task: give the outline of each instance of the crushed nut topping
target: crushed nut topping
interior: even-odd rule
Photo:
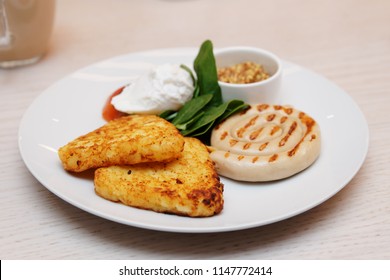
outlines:
[[[218,77],[219,81],[228,83],[241,84],[245,84],[257,82],[267,79],[270,75],[265,71],[263,66],[259,64],[252,62],[249,61],[241,63],[228,67],[218,68]]]

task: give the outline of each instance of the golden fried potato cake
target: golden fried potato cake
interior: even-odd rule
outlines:
[[[95,191],[98,195],[106,199],[116,202],[121,202],[126,205],[158,212],[169,213],[186,216],[197,217],[202,217],[211,216],[220,213],[223,207],[223,186],[215,170],[213,162],[210,159],[208,150],[200,141],[194,138],[185,138],[185,143],[182,157],[174,161],[167,163],[144,163],[131,166],[115,166],[96,169],[94,179]]]
[[[184,145],[184,138],[172,124],[165,120],[157,116],[151,115],[132,115],[116,119],[93,131],[72,141],[59,149],[58,153],[63,165],[64,169],[75,172],[80,172],[90,168],[94,168],[115,165],[124,165],[155,161],[164,162],[171,161],[181,156]]]

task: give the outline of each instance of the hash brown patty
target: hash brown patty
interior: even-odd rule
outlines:
[[[223,186],[211,160],[206,146],[196,138],[185,138],[184,150],[181,157],[174,161],[166,163],[145,163],[129,166],[115,166],[100,168],[95,171],[94,181],[95,187],[95,192],[100,196],[111,201],[117,202],[121,202],[126,205],[158,212],[169,213],[186,216],[197,217],[201,217],[212,216],[221,212],[223,208]]]
[[[85,135],[79,137],[59,149],[58,153],[64,169],[73,172],[80,172],[88,169],[116,165],[124,165],[135,164],[143,162],[168,162],[180,157],[184,146],[184,138],[175,127],[174,125],[163,119],[157,116],[151,115],[131,115],[116,119],[93,131]]]

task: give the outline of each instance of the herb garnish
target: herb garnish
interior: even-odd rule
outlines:
[[[217,69],[213,52],[213,46],[211,40],[206,40],[201,46],[193,65],[196,74],[196,78],[189,67],[182,65],[181,67],[190,73],[193,79],[195,88],[192,99],[185,103],[183,107],[178,111],[169,110],[164,112],[159,116],[174,124],[183,136],[199,137],[203,137],[209,134],[212,128],[220,122],[235,113],[247,108],[248,104],[241,100],[232,100],[228,102],[223,102],[221,89],[218,83]]]

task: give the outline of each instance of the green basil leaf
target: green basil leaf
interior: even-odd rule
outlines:
[[[226,103],[224,103],[216,107],[208,107],[205,113],[202,117],[201,119],[196,122],[196,125],[201,126],[215,120],[219,117],[223,115],[223,114],[226,110],[228,104]]]
[[[198,54],[194,61],[194,69],[196,73],[199,89],[200,90],[199,95],[209,94],[213,94],[213,98],[210,104],[214,106],[219,106],[223,101],[222,96],[221,89],[218,83],[218,77],[215,59],[213,52],[213,46],[211,40],[206,40],[201,46]]]
[[[177,114],[177,112],[173,110],[167,110],[163,112],[158,116],[164,119],[169,121],[175,118]]]
[[[199,96],[200,95],[200,91],[198,83],[195,85],[195,88],[193,94],[193,98],[195,98]]]
[[[185,103],[183,107],[179,110],[177,116],[173,119],[172,123],[175,125],[182,124],[187,122],[193,117],[203,108],[210,102],[213,97],[210,93],[205,95],[199,96],[190,100]]]
[[[215,123],[215,121],[211,121],[208,125],[205,125],[199,128],[194,131],[184,131],[183,134],[184,132],[183,136],[199,137],[209,132],[214,125]]]
[[[177,123],[176,128],[180,130],[185,130],[200,118],[201,118],[204,113],[203,111],[199,113],[197,114],[199,115],[192,117],[194,118],[192,118],[187,122],[182,124],[178,124]]]
[[[191,69],[187,66],[183,64],[181,64],[180,67],[189,73],[193,82],[193,84],[194,88],[197,84],[197,80],[196,80],[194,75]]]
[[[187,135],[192,133],[200,128],[213,122],[225,112],[228,103],[224,103],[217,107],[208,107],[206,111],[204,113],[201,118],[200,118],[194,123],[190,127],[188,130],[182,131],[182,134]]]
[[[250,105],[245,104],[242,100],[233,100],[224,103],[217,107],[208,107],[202,117],[191,125],[188,129],[180,132],[186,136],[191,136],[193,137],[202,135],[206,133],[210,130],[217,124],[221,121],[234,114],[246,108]]]
[[[225,111],[222,116],[218,119],[218,123],[223,120],[238,112],[239,112],[249,107],[249,105],[245,103],[241,100],[232,100],[228,102],[227,107]]]

